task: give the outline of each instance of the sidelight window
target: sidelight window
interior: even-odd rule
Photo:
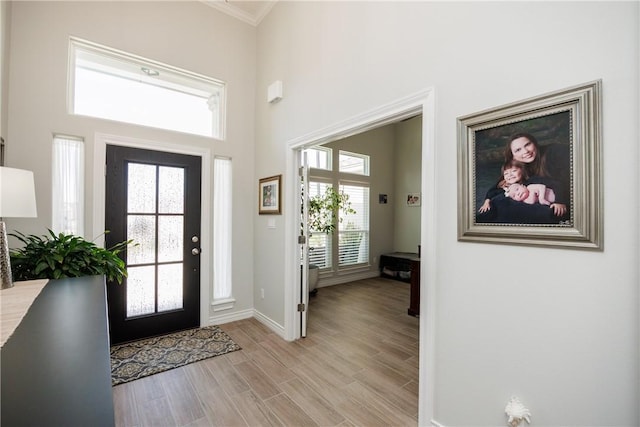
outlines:
[[[52,169],[52,230],[56,233],[63,233],[84,236],[84,142],[82,138],[62,135],[54,135],[53,142]]]
[[[213,202],[214,268],[214,276],[213,295],[214,301],[221,301],[228,302],[232,297],[232,178],[232,160],[228,158],[216,157],[214,161],[214,185]]]

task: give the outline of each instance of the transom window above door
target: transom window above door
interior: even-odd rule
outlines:
[[[83,115],[199,135],[224,140],[225,82],[215,79],[76,38],[70,38],[68,103],[71,114]]]
[[[326,147],[318,146],[311,148],[305,149],[304,152],[307,157],[308,167],[313,168],[326,170],[331,171],[332,169],[332,149]]]
[[[348,151],[339,150],[339,171],[341,172],[357,174],[367,176],[369,176],[369,156],[363,154],[347,152]]]

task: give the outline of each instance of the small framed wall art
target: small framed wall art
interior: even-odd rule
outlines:
[[[281,214],[281,185],[282,175],[259,179],[259,214]]]
[[[406,200],[407,206],[413,207],[415,206],[416,207],[421,206],[421,193],[417,192],[419,193],[409,193],[407,194],[407,198]]]

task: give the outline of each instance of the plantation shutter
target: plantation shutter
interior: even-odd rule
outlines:
[[[341,211],[340,214],[341,221],[339,224],[339,266],[346,266],[364,263],[368,263],[369,255],[369,189],[367,186],[349,185],[340,185],[340,191],[348,195],[351,206],[356,213],[346,214]]]

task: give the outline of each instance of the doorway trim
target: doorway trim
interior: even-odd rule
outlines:
[[[211,240],[211,177],[210,173],[211,167],[211,150],[191,145],[180,144],[100,133],[95,133],[94,140],[93,187],[93,236],[100,236],[94,241],[98,245],[104,245],[105,217],[105,183],[106,145],[114,145],[197,156],[201,157],[202,161],[201,180],[201,244],[202,252],[209,255],[201,257],[200,280],[200,326],[207,326],[209,322],[210,275],[212,247]]]
[[[421,183],[423,203],[421,205],[421,247],[426,261],[421,263],[421,285],[420,300],[421,308],[419,339],[419,406],[418,425],[427,425],[432,423],[435,403],[434,395],[435,385],[435,323],[437,262],[436,205],[437,174],[435,132],[435,89],[431,87],[348,119],[291,140],[287,142],[286,172],[289,177],[285,195],[285,287],[284,291],[285,303],[285,339],[292,340],[300,338],[298,324],[297,300],[299,292],[299,258],[297,236],[299,220],[296,214],[299,189],[297,183],[298,152],[304,148],[344,138],[422,114],[422,162]]]

